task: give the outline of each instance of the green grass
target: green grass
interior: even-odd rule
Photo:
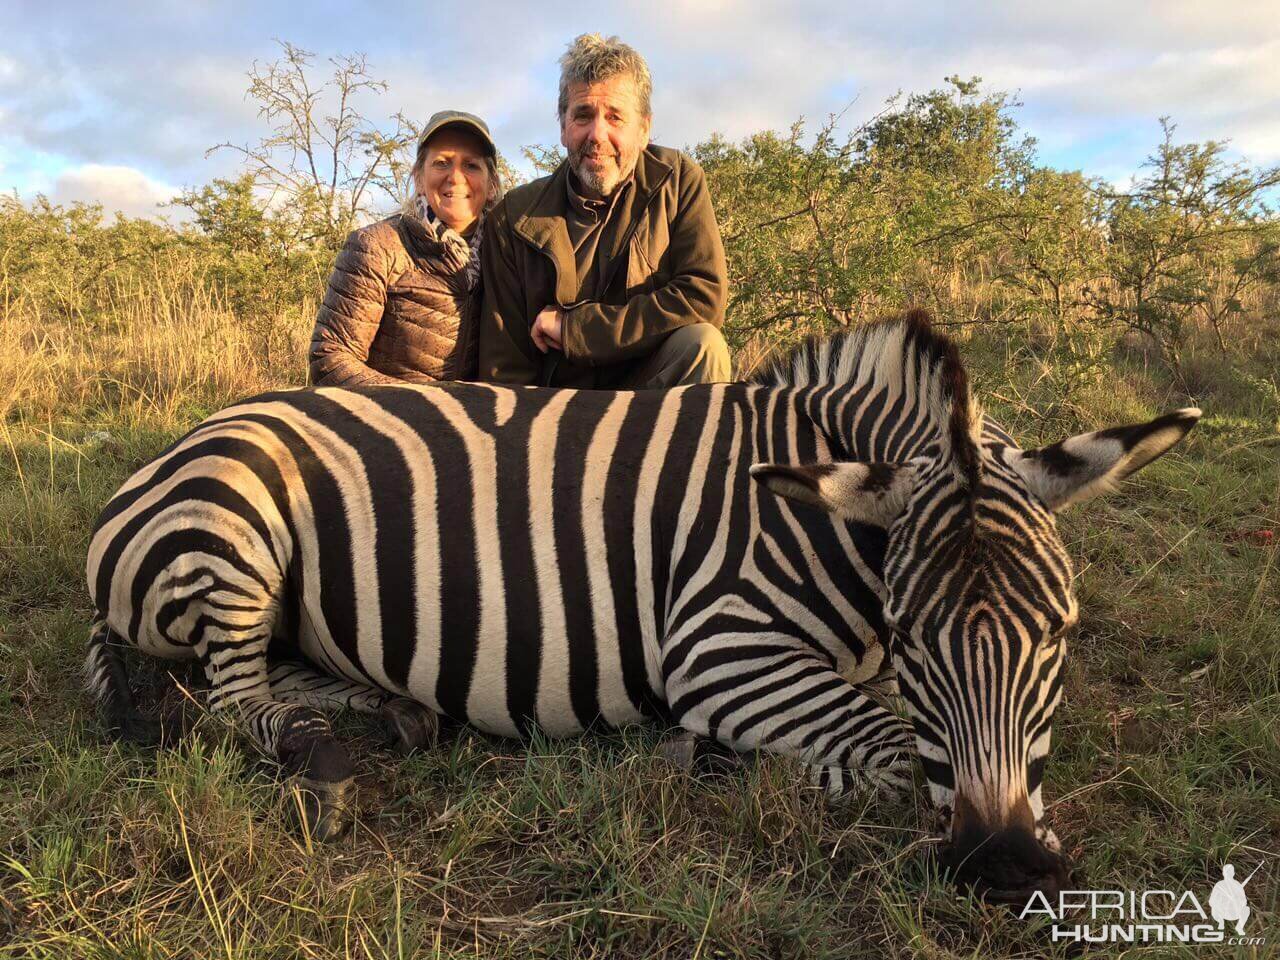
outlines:
[[[435,751],[403,760],[390,754],[357,718],[339,724],[360,766],[360,820],[352,838],[309,850],[294,829],[278,772],[252,755],[226,726],[207,720],[181,749],[149,754],[106,743],[79,689],[79,668],[89,612],[81,565],[92,520],[117,484],[202,414],[231,398],[227,388],[187,378],[135,402],[132,393],[77,389],[12,406],[0,435],[0,957],[823,957],[1066,957],[1033,924],[955,894],[926,858],[931,817],[924,804],[827,806],[804,785],[795,766],[772,757],[726,779],[693,779],[654,756],[662,731],[637,728],[572,742],[516,744],[456,730]],[[1058,715],[1046,790],[1050,821],[1094,888],[1192,890],[1204,901],[1228,857],[1243,869],[1268,861],[1247,890],[1255,913],[1248,930],[1270,941],[1247,957],[1280,947],[1280,588],[1280,556],[1255,531],[1280,528],[1275,412],[1248,389],[1201,397],[1208,415],[1186,445],[1107,499],[1062,518],[1063,535],[1080,570],[1081,624],[1070,639],[1065,703]],[[1157,382],[1126,371],[1077,400],[1093,426],[1186,403]],[[1025,436],[1039,429],[1027,412],[1010,403],[994,408]],[[1230,950],[1140,948],[1131,955],[1205,957]],[[159,678],[157,665],[140,664],[143,677]]]

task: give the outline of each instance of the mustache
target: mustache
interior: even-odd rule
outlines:
[[[577,159],[605,159],[610,158],[617,159],[621,156],[617,151],[607,150],[603,150],[596,148],[584,147],[572,152]]]

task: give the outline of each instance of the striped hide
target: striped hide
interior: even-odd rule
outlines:
[[[1070,565],[1054,527],[1053,510],[1109,487],[1182,439],[1198,410],[1023,452],[977,408],[954,346],[917,313],[804,344],[750,382],[634,392],[563,391],[470,384],[302,390],[262,395],[211,416],[127,481],[105,508],[91,542],[86,575],[100,617],[90,635],[88,682],[116,732],[141,739],[152,733],[131,702],[119,650],[126,642],[153,656],[199,659],[211,684],[211,707],[237,709],[258,741],[312,790],[319,833],[338,834],[350,820],[350,759],[333,739],[323,712],[338,705],[381,715],[409,747],[427,740],[437,713],[510,737],[538,728],[553,737],[660,717],[736,751],[768,750],[798,758],[831,795],[863,782],[892,791],[907,786],[915,752],[963,859],[990,837],[1026,856],[1033,881],[1058,869],[1039,794],[1064,650],[1061,634],[1075,618]],[[910,722],[903,722],[872,681],[896,678]]]

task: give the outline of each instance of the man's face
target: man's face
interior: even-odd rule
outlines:
[[[633,78],[628,74],[621,74],[596,83],[570,85],[568,92],[568,105],[562,121],[561,143],[568,151],[569,164],[587,193],[594,198],[608,197],[634,169],[639,154],[648,144],[651,120],[642,113]]]

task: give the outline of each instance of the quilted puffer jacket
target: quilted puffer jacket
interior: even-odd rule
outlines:
[[[338,256],[316,321],[309,352],[310,380],[316,386],[350,386],[384,383],[474,379],[477,368],[476,328],[481,295],[480,284],[467,291],[464,271],[451,274],[440,265],[440,244],[415,216],[399,214],[352,232]]]

